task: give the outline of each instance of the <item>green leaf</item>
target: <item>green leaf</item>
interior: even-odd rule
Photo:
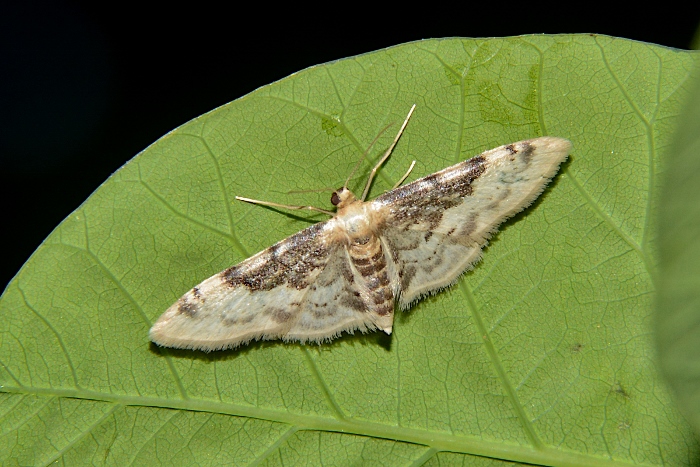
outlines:
[[[606,37],[586,35],[432,40],[408,44],[307,69],[195,119],[163,137],[116,173],[50,235],[10,284],[0,300],[0,463],[4,465],[82,464],[129,465],[299,464],[476,465],[518,461],[551,465],[688,464],[700,460],[700,446],[675,408],[655,366],[650,322],[655,275],[654,240],[660,153],[669,143],[698,54]],[[329,207],[328,193],[287,193],[340,186],[371,141],[390,123],[400,123],[413,102],[418,106],[405,134],[372,189],[376,196],[400,178],[413,158],[419,161],[410,178],[423,176],[501,144],[546,134],[570,138],[575,150],[557,178],[533,206],[504,225],[487,248],[482,262],[454,287],[425,300],[397,318],[393,335],[346,336],[322,347],[267,342],[210,354],[156,348],[147,341],[148,326],[192,285],[320,219],[320,214],[288,214],[232,201],[236,195],[279,202]],[[357,190],[380,151],[394,135],[387,130],[349,186]]]
[[[700,329],[700,103],[700,79],[696,78],[693,92],[680,119],[676,136],[668,151],[666,162],[668,166],[659,209],[659,289],[656,313],[656,328],[661,365],[672,386],[681,405],[696,431],[700,433]]]

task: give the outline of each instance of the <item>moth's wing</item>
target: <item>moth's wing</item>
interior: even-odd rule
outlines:
[[[324,269],[318,276],[309,289],[301,304],[301,310],[299,318],[285,336],[285,340],[293,340],[319,342],[332,339],[344,332],[353,333],[356,329],[365,332],[387,327],[373,321],[377,316],[371,312],[363,300],[360,285],[360,281],[350,266],[350,260],[345,247],[339,247],[330,258]]]
[[[356,301],[346,301],[348,294],[354,296],[353,284],[344,284],[347,254],[343,245],[335,242],[334,229],[338,228],[335,218],[308,228],[282,241],[246,260],[204,281],[185,294],[160,317],[150,330],[150,339],[161,346],[196,349],[208,351],[234,347],[255,339],[290,339],[318,341],[334,337],[344,330],[369,329],[372,325],[366,322],[367,316],[358,312],[359,307]],[[315,315],[325,314],[314,324]]]
[[[499,147],[451,167],[384,194],[372,201],[372,207],[377,219],[378,232],[386,249],[390,252],[396,266],[397,284],[401,307],[405,308],[421,296],[452,284],[458,276],[480,259],[482,249],[490,236],[503,221],[524,209],[537,198],[569,153],[572,144],[567,140],[553,137],[541,137]]]

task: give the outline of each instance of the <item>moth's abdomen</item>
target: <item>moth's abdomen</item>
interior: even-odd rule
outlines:
[[[393,320],[394,302],[394,295],[392,290],[385,256],[379,238],[373,235],[353,239],[349,248],[350,257],[354,267],[361,277],[367,295],[362,297],[370,311],[374,316],[374,322],[387,333],[391,332]]]

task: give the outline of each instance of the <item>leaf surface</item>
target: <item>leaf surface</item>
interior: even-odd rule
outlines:
[[[675,392],[681,406],[696,432],[700,432],[700,367],[698,363],[700,355],[700,183],[700,79],[695,78],[694,88],[679,122],[677,132],[666,157],[667,168],[659,212],[660,221],[659,230],[659,290],[656,311],[656,333],[661,366]]]
[[[606,37],[586,35],[421,41],[309,68],[195,119],[161,138],[112,176],[47,238],[4,292],[0,302],[0,457],[2,465],[152,465],[285,464],[488,465],[514,461],[551,465],[690,464],[700,460],[700,447],[675,407],[655,368],[650,308],[655,279],[654,235],[661,152],[669,143],[698,54]],[[436,171],[498,145],[542,135],[562,136],[574,142],[573,154],[538,202],[503,226],[487,248],[482,262],[453,288],[421,301],[408,313],[399,313],[393,335],[346,336],[322,347],[267,342],[210,354],[156,348],[146,338],[151,323],[192,285],[324,217],[310,213],[292,215],[233,201],[235,195],[285,203],[329,207],[329,193],[287,193],[340,186],[370,143],[389,123],[399,124],[413,102],[418,108],[397,148],[371,189],[374,197],[394,185],[414,158],[418,161],[409,181]],[[395,130],[385,131],[349,186],[356,192]]]

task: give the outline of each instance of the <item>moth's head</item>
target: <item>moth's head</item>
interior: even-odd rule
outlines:
[[[355,196],[350,190],[345,187],[341,187],[332,194],[331,199],[331,203],[338,208],[342,208],[357,200]]]

